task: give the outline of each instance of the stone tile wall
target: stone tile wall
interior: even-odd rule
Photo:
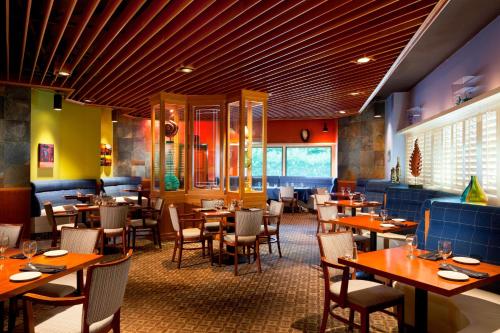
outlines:
[[[383,179],[385,176],[385,147],[384,118],[373,118],[373,108],[371,107],[360,115],[351,117],[341,118],[339,122],[338,149],[338,178],[345,180],[354,180],[358,178],[379,178]]]
[[[113,172],[114,176],[138,176],[144,178],[150,178],[151,161],[150,120],[135,118],[120,115],[118,123],[114,123],[113,134],[114,163]]]
[[[30,178],[30,130],[31,108],[31,90],[26,88],[0,86],[0,187],[22,187],[29,186]]]

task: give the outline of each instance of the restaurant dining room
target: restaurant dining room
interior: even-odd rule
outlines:
[[[212,333],[344,332],[487,333],[500,331],[500,0],[2,0],[0,7],[0,318],[0,332],[94,333],[109,332],[203,332]]]

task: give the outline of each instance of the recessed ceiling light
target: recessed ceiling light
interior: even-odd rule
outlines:
[[[191,73],[194,69],[193,67],[189,66],[185,66],[181,65],[177,70],[180,72],[187,73]]]
[[[87,98],[83,100],[85,103],[94,103],[95,101],[96,100],[89,98]]]
[[[57,74],[59,75],[57,76],[60,76],[67,77],[71,75],[72,74],[68,71],[62,69],[60,70],[59,70]]]
[[[339,111],[338,112],[338,113],[343,114],[347,113],[345,112],[347,111],[341,110]]]
[[[356,63],[361,64],[367,63],[371,61],[372,59],[372,58],[365,56],[364,57],[358,58],[356,61]]]
[[[358,92],[352,92],[348,94],[352,96],[356,96],[362,93]]]

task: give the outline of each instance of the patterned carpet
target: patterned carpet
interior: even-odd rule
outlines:
[[[319,265],[319,251],[315,235],[316,225],[316,217],[312,214],[303,213],[299,214],[285,214],[282,224],[281,231],[283,258],[279,258],[274,244],[272,255],[268,253],[267,245],[261,245],[262,274],[258,274],[255,264],[240,264],[240,276],[234,277],[233,266],[210,266],[208,259],[201,259],[201,251],[184,251],[182,267],[179,271],[172,261],[173,242],[164,242],[162,250],[153,249],[148,240],[142,243],[145,247],[136,251],[134,256],[122,313],[121,327],[124,332],[318,332],[323,308],[323,281]],[[395,319],[382,313],[376,313],[371,316],[371,332],[397,332]],[[330,318],[328,324],[328,332],[347,332],[346,327],[338,321]]]

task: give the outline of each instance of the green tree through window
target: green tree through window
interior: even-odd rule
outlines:
[[[326,177],[331,177],[331,162],[332,154],[331,147],[287,147],[286,154],[286,176],[303,176]]]

